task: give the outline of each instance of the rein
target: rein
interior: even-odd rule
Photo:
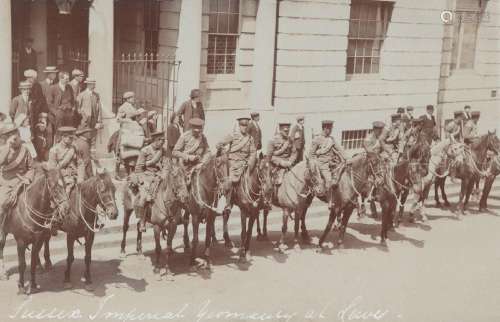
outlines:
[[[98,204],[95,206],[90,205],[82,196],[82,191],[79,185],[77,185],[77,192],[79,204],[78,210],[78,214],[88,229],[94,233],[95,233],[99,230],[96,228],[97,220],[98,216],[102,216],[96,209],[96,208],[99,203],[107,210],[108,205],[112,204],[112,200],[105,203],[98,189],[96,189],[96,193],[98,197]],[[91,227],[85,218],[82,210],[82,206],[93,214],[97,216],[94,216],[94,220],[93,227]],[[106,218],[105,214],[103,218]]]

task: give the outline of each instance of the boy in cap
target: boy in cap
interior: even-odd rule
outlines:
[[[6,236],[4,231],[10,212],[14,205],[18,193],[21,186],[30,184],[34,178],[33,160],[29,152],[21,141],[17,127],[12,123],[6,122],[0,125],[0,140],[6,143],[0,146],[0,242],[5,241]],[[0,267],[1,272],[4,267]]]
[[[127,118],[131,115],[136,111],[136,107],[134,106],[135,102],[135,96],[134,92],[130,91],[128,91],[123,94],[123,103],[118,109],[117,113],[117,117],[118,121],[120,121],[125,118]]]
[[[293,125],[290,132],[290,137],[294,145],[297,152],[297,157],[295,161],[294,165],[302,161],[304,153],[305,143],[304,124],[305,120],[303,115],[299,115],[296,119],[296,124]]]
[[[329,120],[324,120],[322,123],[322,133],[314,138],[309,153],[309,157],[318,161],[321,174],[325,180],[326,191],[337,188],[338,182],[342,169],[341,165],[347,160],[347,156],[342,146],[336,142],[336,141],[331,135],[334,122]]]
[[[258,123],[259,123],[260,119],[260,114],[257,112],[252,112],[251,114],[250,112],[251,119],[249,123],[248,130],[249,135],[253,138],[257,150],[261,150],[262,148],[262,134],[261,129]]]
[[[152,143],[141,149],[135,168],[135,173],[140,183],[139,190],[139,198],[136,199],[135,210],[140,219],[139,225],[139,229],[142,233],[146,231],[146,208],[152,201],[161,178],[162,161],[165,155],[165,151],[163,147],[164,143],[164,132],[160,131],[151,134]]]
[[[238,129],[233,133],[228,135],[216,145],[217,149],[217,155],[220,155],[223,147],[228,147],[229,173],[229,179],[231,183],[226,185],[225,190],[226,203],[224,211],[224,215],[229,215],[232,207],[232,192],[237,186],[243,173],[247,166],[252,170],[256,163],[256,148],[252,138],[248,133],[248,126],[250,119],[249,117],[237,117]]]
[[[31,83],[27,82],[28,81],[24,81],[19,83],[18,89],[20,90],[20,94],[12,99],[9,111],[9,115],[13,122],[19,114],[23,114],[28,115],[31,109],[31,102],[29,96],[30,95]]]
[[[192,173],[198,164],[201,164],[204,160],[210,156],[210,151],[207,139],[203,133],[204,120],[197,118],[192,118],[190,121],[190,129],[182,134],[177,141],[172,152],[172,156],[181,160],[186,172],[186,182],[189,188]]]
[[[72,79],[69,83],[73,91],[74,97],[77,98],[81,91],[81,85],[83,81],[84,77],[84,73],[81,70],[77,69],[73,69],[72,73]]]
[[[463,112],[459,111],[455,111],[454,114],[454,119],[446,125],[445,130],[445,138],[451,140],[451,143],[458,142],[463,142],[463,137],[462,133],[463,125],[463,120],[464,116]]]
[[[73,144],[76,128],[63,126],[58,129],[58,135],[61,140],[50,149],[49,154],[48,164],[59,169],[60,170],[65,182],[68,196],[77,182],[78,168],[82,166],[82,164],[78,158],[75,147]]]
[[[190,125],[189,120],[192,118],[199,118],[205,121],[205,115],[202,102],[201,101],[201,91],[198,89],[192,89],[190,95],[190,99],[184,102],[175,113],[179,117],[179,121],[185,132],[190,129]]]
[[[274,185],[277,186],[281,185],[284,174],[288,170],[294,165],[297,157],[297,152],[294,144],[289,135],[290,127],[291,124],[287,122],[281,122],[279,125],[279,132],[268,144],[266,154],[270,160],[272,167]]]

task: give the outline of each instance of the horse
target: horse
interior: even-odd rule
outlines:
[[[385,245],[388,231],[392,222],[392,211],[395,209],[397,200],[393,183],[385,168],[384,161],[375,156],[370,153],[361,153],[353,157],[350,164],[348,164],[340,176],[337,188],[329,193],[332,202],[332,206],[330,210],[328,222],[320,238],[318,246],[319,250],[323,250],[323,244],[334,223],[337,218],[341,220],[337,242],[339,245],[343,245],[343,240],[350,216],[355,208],[358,200],[358,196],[366,197],[371,194],[375,197],[380,204],[382,211],[381,244]],[[377,181],[382,180],[378,185],[369,178],[378,178]],[[329,201],[323,198],[322,201]]]
[[[191,255],[189,265],[193,266],[197,265],[196,259],[197,257],[199,226],[201,222],[206,222],[206,229],[204,257],[205,261],[204,268],[210,269],[211,265],[210,252],[212,244],[215,228],[214,222],[217,211],[216,205],[219,196],[223,193],[221,189],[227,170],[227,162],[226,158],[220,156],[212,155],[205,160],[201,162],[193,172],[191,178],[191,184],[187,201],[184,205],[185,214],[184,215],[184,238],[183,236],[185,250],[191,249]],[[187,226],[189,221],[189,216],[191,216],[192,222],[193,237],[190,246]]]
[[[268,158],[260,158],[253,169],[246,168],[236,189],[232,194],[234,203],[240,208],[241,230],[241,240],[239,254],[239,258],[240,262],[245,262],[247,253],[250,248],[250,244],[254,222],[258,218],[260,209],[264,208],[267,209],[271,202],[273,190],[273,186],[271,174],[271,166]],[[232,244],[229,236],[227,227],[229,216],[223,215],[224,238],[227,246]]]
[[[500,142],[496,135],[496,132],[489,132],[473,140],[471,144],[463,149],[460,158],[458,158],[456,164],[451,170],[453,176],[461,180],[461,186],[458,205],[457,206],[458,211],[457,218],[460,218],[460,214],[464,215],[467,208],[468,202],[476,181],[485,174],[482,168],[487,155],[487,151],[492,151],[496,153],[500,152]]]
[[[17,244],[19,278],[18,285],[18,294],[31,294],[40,290],[39,286],[36,282],[36,270],[39,252],[42,246],[45,236],[51,228],[52,223],[68,212],[70,208],[69,201],[63,177],[59,169],[53,168],[48,168],[44,163],[40,168],[44,174],[37,175],[32,183],[28,185],[24,185],[22,190],[18,195],[16,204],[11,208],[11,212],[5,227],[5,236],[9,233],[13,234]],[[32,244],[31,255],[31,278],[28,287],[25,287],[25,272],[26,266],[25,251],[29,244]],[[7,280],[8,276],[4,270],[3,257],[3,252],[5,244],[5,239],[0,241],[0,275]]]
[[[83,237],[85,242],[85,267],[84,278],[85,288],[89,291],[93,290],[90,270],[92,250],[95,234],[99,230],[97,226],[98,215],[101,215],[97,208],[100,207],[104,210],[105,216],[112,220],[116,219],[118,215],[118,211],[115,200],[115,187],[112,181],[110,174],[104,170],[99,169],[95,175],[77,184],[70,193],[71,209],[62,219],[60,230],[66,232],[67,236],[67,265],[64,276],[64,288],[68,289],[72,288],[71,277],[71,269],[74,258],[74,244],[76,240]],[[48,238],[45,247],[48,248]]]
[[[491,158],[488,170],[488,174],[485,179],[485,183],[484,184],[483,189],[479,203],[479,212],[488,212],[487,204],[487,200],[492,187],[494,181],[497,175],[500,174],[500,155],[496,155]]]
[[[306,211],[315,195],[322,195],[325,193],[324,184],[324,180],[321,175],[320,169],[317,160],[306,157],[304,161],[299,162],[284,175],[282,182],[275,190],[272,202],[274,205],[281,208],[283,213],[282,218],[282,227],[280,239],[276,245],[276,248],[281,251],[284,244],[287,231],[288,219],[292,213],[295,213],[294,219],[295,227],[294,243],[298,243],[299,224],[300,226],[302,235],[302,239],[308,241],[309,237],[305,223],[305,219]],[[264,231],[267,231],[267,214],[265,211],[264,216]]]
[[[170,279],[170,272],[168,264],[170,256],[173,252],[172,242],[177,229],[177,225],[183,222],[180,213],[182,204],[186,202],[188,195],[185,179],[185,174],[181,166],[177,165],[170,159],[166,159],[163,169],[162,178],[157,189],[154,201],[148,208],[146,221],[152,224],[154,229],[155,249],[154,273],[159,281],[163,274],[166,279]],[[124,195],[124,209],[123,236],[121,244],[121,256],[125,257],[126,237],[129,226],[129,222],[131,215],[134,210],[133,204],[134,194],[137,195],[138,191],[132,191],[128,188],[125,188]],[[167,241],[166,261],[163,269],[161,266],[161,245],[160,240],[166,229]],[[139,256],[142,256],[142,233],[137,226],[137,243],[136,248]]]

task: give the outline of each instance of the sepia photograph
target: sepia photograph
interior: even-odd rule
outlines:
[[[233,322],[500,322],[500,176],[500,8],[500,0],[0,0],[0,184],[0,321],[128,322],[132,321]]]

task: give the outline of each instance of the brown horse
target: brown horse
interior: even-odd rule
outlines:
[[[45,235],[49,233],[50,228],[53,222],[68,212],[70,208],[68,195],[66,193],[63,177],[58,169],[48,169],[44,164],[39,168],[43,171],[43,175],[37,175],[34,180],[30,185],[24,187],[22,191],[18,196],[16,204],[12,209],[8,220],[5,227],[5,236],[9,233],[13,234],[17,244],[19,277],[18,286],[19,294],[31,294],[40,289],[36,282],[36,270],[39,252],[42,246]],[[31,255],[31,280],[29,286],[25,289],[25,272],[26,266],[25,251],[29,244],[32,244]],[[3,258],[3,251],[5,244],[5,237],[0,242],[0,275],[5,278],[8,278],[4,271]]]
[[[191,248],[191,252],[190,265],[195,267],[197,255],[199,228],[200,223],[206,222],[205,251],[204,250],[205,266],[206,269],[210,269],[211,264],[210,255],[210,251],[212,244],[215,226],[214,225],[215,217],[217,209],[215,207],[219,196],[223,193],[220,188],[221,187],[227,172],[227,160],[223,157],[218,157],[213,155],[197,166],[199,167],[192,173],[190,190],[188,199],[184,206],[186,211],[184,217],[184,241],[185,249]],[[189,216],[191,216],[192,222],[193,236],[191,245],[189,245],[189,238],[187,230]]]
[[[168,158],[164,164],[162,178],[157,190],[154,201],[147,209],[147,222],[153,224],[155,244],[155,264],[154,273],[160,281],[163,274],[166,279],[170,279],[168,263],[170,255],[173,254],[172,242],[176,232],[178,224],[182,223],[181,212],[181,205],[186,202],[188,196],[188,192],[186,188],[185,174],[181,166]],[[121,256],[125,257],[126,236],[129,226],[130,216],[134,210],[133,203],[134,195],[137,195],[138,191],[132,191],[128,188],[125,188],[124,195],[124,208],[125,210],[123,228],[123,236],[121,244]],[[160,242],[162,234],[166,229],[167,235],[167,246],[165,266],[161,268],[161,244]],[[137,253],[142,257],[142,233],[137,226]]]
[[[320,169],[317,161],[313,159],[307,158],[305,160],[298,163],[284,175],[282,183],[275,191],[273,199],[273,204],[281,208],[283,213],[282,218],[282,231],[280,239],[276,245],[277,250],[282,251],[284,246],[288,223],[288,218],[294,213],[295,232],[294,239],[294,243],[298,243],[298,237],[299,225],[301,225],[302,238],[308,242],[309,237],[305,223],[305,219],[306,211],[309,206],[314,195],[322,195],[325,193],[324,188],[324,180],[321,175]],[[267,231],[267,213],[264,213],[264,230]]]
[[[496,155],[492,157],[489,163],[488,175],[485,179],[485,181],[481,197],[479,203],[479,212],[488,212],[487,204],[487,200],[493,184],[497,175],[500,174],[500,155]]]
[[[358,196],[366,197],[371,193],[381,205],[382,213],[381,244],[386,244],[387,233],[392,222],[392,213],[396,206],[397,200],[395,190],[392,179],[388,174],[387,166],[384,161],[380,160],[377,156],[365,153],[361,153],[353,157],[351,164],[347,165],[340,177],[337,188],[326,195],[331,197],[333,201],[329,216],[329,220],[319,241],[319,248],[323,249],[323,244],[334,223],[337,218],[341,220],[337,242],[339,245],[343,245],[343,240],[350,216],[355,208],[358,200]],[[322,201],[331,202],[323,197]]]
[[[99,215],[98,206],[104,210],[106,216],[112,220],[116,219],[118,215],[118,211],[115,200],[115,187],[109,173],[103,170],[99,170],[97,174],[80,183],[77,184],[70,194],[71,207],[71,211],[62,218],[61,230],[67,233],[67,266],[64,279],[64,288],[68,289],[72,288],[71,277],[71,269],[74,258],[74,244],[76,240],[83,237],[85,242],[85,267],[84,278],[85,288],[90,291],[93,289],[90,269],[92,250],[95,234],[98,230],[97,221]],[[48,247],[48,240],[45,246]]]
[[[245,262],[247,253],[250,248],[250,244],[254,222],[258,217],[260,210],[264,208],[268,209],[272,199],[273,187],[271,176],[271,170],[270,163],[267,158],[260,158],[253,170],[247,167],[236,189],[233,193],[233,198],[234,204],[240,208],[241,226],[241,238],[239,258],[241,262]],[[227,227],[229,216],[223,216],[224,236],[226,245],[231,245]]]

